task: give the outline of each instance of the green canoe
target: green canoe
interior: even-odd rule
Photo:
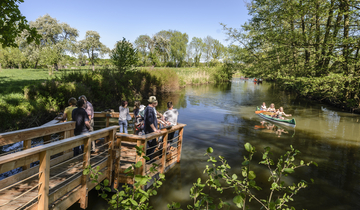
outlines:
[[[272,122],[278,123],[280,124],[289,126],[294,127],[296,126],[296,122],[294,118],[289,120],[283,120],[278,118],[274,118],[268,115],[267,115],[260,113],[261,114],[257,114],[262,118]],[[260,111],[260,108],[258,107],[257,106],[256,111]]]

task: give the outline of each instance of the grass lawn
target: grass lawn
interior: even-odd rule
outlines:
[[[60,70],[56,72],[54,70],[53,75],[50,76],[49,73],[48,69],[2,69],[0,72],[0,94],[6,94],[23,93],[23,88],[28,85],[38,82],[45,81],[43,80],[54,78],[55,76],[59,77],[66,72],[76,71],[80,71],[78,70]]]

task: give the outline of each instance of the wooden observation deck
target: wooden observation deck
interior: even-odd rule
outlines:
[[[41,210],[54,209],[63,210],[68,208],[76,202],[80,203],[81,208],[86,209],[88,202],[88,192],[95,187],[87,175],[83,175],[83,169],[88,166],[99,167],[102,174],[97,180],[101,181],[108,178],[115,188],[120,187],[122,183],[133,184],[133,180],[124,174],[125,169],[131,164],[139,161],[143,162],[143,166],[134,172],[138,174],[149,174],[150,165],[145,163],[145,159],[138,156],[135,147],[143,145],[144,151],[152,148],[147,148],[147,141],[157,138],[162,137],[161,150],[149,155],[154,155],[160,173],[164,173],[172,167],[175,163],[180,161],[182,148],[184,124],[179,124],[168,129],[162,129],[160,133],[154,133],[140,136],[129,134],[117,133],[119,126],[110,126],[112,118],[118,118],[119,113],[105,113],[95,112],[95,128],[100,128],[88,134],[73,136],[75,122],[59,123],[55,120],[48,123],[43,126],[0,134],[0,146],[8,151],[0,155],[0,210],[7,209],[37,209]],[[80,155],[74,157],[73,148],[84,145],[84,152]],[[168,141],[168,134],[179,130],[175,138]],[[91,154],[91,144],[94,140],[96,144],[96,152]],[[171,151],[166,151],[169,146]],[[105,125],[99,127],[101,123]]]

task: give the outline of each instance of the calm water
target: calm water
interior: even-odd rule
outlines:
[[[272,84],[265,82],[261,85],[234,79],[232,83],[227,85],[209,85],[188,87],[180,92],[160,99],[158,110],[165,110],[166,101],[172,100],[179,112],[179,122],[187,124],[184,131],[184,142],[181,162],[166,174],[166,181],[159,191],[157,196],[152,198],[151,203],[158,210],[168,209],[165,206],[173,201],[182,203],[182,208],[187,210],[186,205],[191,203],[189,196],[189,190],[198,177],[207,178],[203,174],[207,159],[204,155],[208,147],[213,147],[215,156],[222,155],[227,159],[232,167],[231,173],[240,173],[241,163],[245,154],[243,146],[247,141],[256,147],[257,153],[254,158],[252,168],[257,175],[256,182],[264,189],[268,188],[268,170],[264,167],[257,164],[261,159],[261,152],[264,147],[269,146],[274,154],[274,158],[288,150],[291,145],[302,152],[298,158],[307,161],[313,160],[318,163],[318,167],[314,166],[298,169],[294,175],[287,177],[285,181],[289,183],[303,179],[309,181],[311,177],[316,182],[294,196],[295,201],[289,204],[298,209],[360,209],[360,155],[359,151],[360,145],[359,115],[347,113],[328,106],[304,99],[295,97],[296,95],[280,91]],[[264,101],[268,104],[275,103],[276,107],[283,106],[286,113],[290,113],[295,117],[297,124],[296,128],[278,127],[269,123],[261,124],[262,119],[254,114],[255,107],[260,105]],[[91,192],[89,209],[97,209],[106,208],[106,204],[97,197],[96,192]],[[231,203],[234,194],[226,193],[220,196]],[[257,204],[252,200],[251,209],[259,209]],[[268,190],[257,194],[266,198]],[[78,204],[74,204],[73,209],[78,209]]]

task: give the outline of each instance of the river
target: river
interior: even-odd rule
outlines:
[[[256,164],[261,160],[261,153],[264,147],[270,146],[275,159],[290,149],[290,145],[301,151],[298,160],[315,161],[319,165],[296,169],[294,174],[285,178],[285,182],[289,183],[313,179],[314,182],[294,196],[294,201],[288,204],[298,209],[360,209],[360,154],[359,150],[360,142],[359,115],[347,113],[333,107],[302,98],[290,93],[279,90],[273,83],[265,83],[258,85],[235,78],[230,84],[214,85],[190,86],[176,93],[160,98],[160,103],[157,109],[165,111],[167,101],[173,101],[174,105],[179,111],[179,122],[187,124],[184,131],[184,142],[181,162],[168,172],[163,186],[158,191],[158,195],[151,198],[151,204],[157,210],[165,210],[168,203],[175,202],[180,202],[183,209],[187,209],[186,205],[191,203],[189,196],[189,191],[193,184],[200,176],[204,181],[206,177],[203,172],[208,160],[204,155],[208,147],[213,147],[215,156],[224,156],[232,167],[231,172],[240,175],[243,156],[247,154],[244,148],[244,143],[249,142],[255,147],[257,152],[251,166],[257,175],[256,182],[264,190],[256,193],[260,197],[266,198],[269,186],[268,178],[269,172],[264,166]],[[255,107],[261,105],[263,101],[269,105],[275,103],[276,108],[283,106],[285,112],[293,115],[297,123],[296,128],[278,127],[270,123],[261,124],[262,119],[254,114]],[[106,208],[105,203],[92,191],[89,198],[89,209],[99,209]],[[223,193],[222,199],[232,203],[233,193]],[[253,200],[249,206],[253,209],[260,209],[259,205]],[[77,203],[70,209],[78,209]]]

